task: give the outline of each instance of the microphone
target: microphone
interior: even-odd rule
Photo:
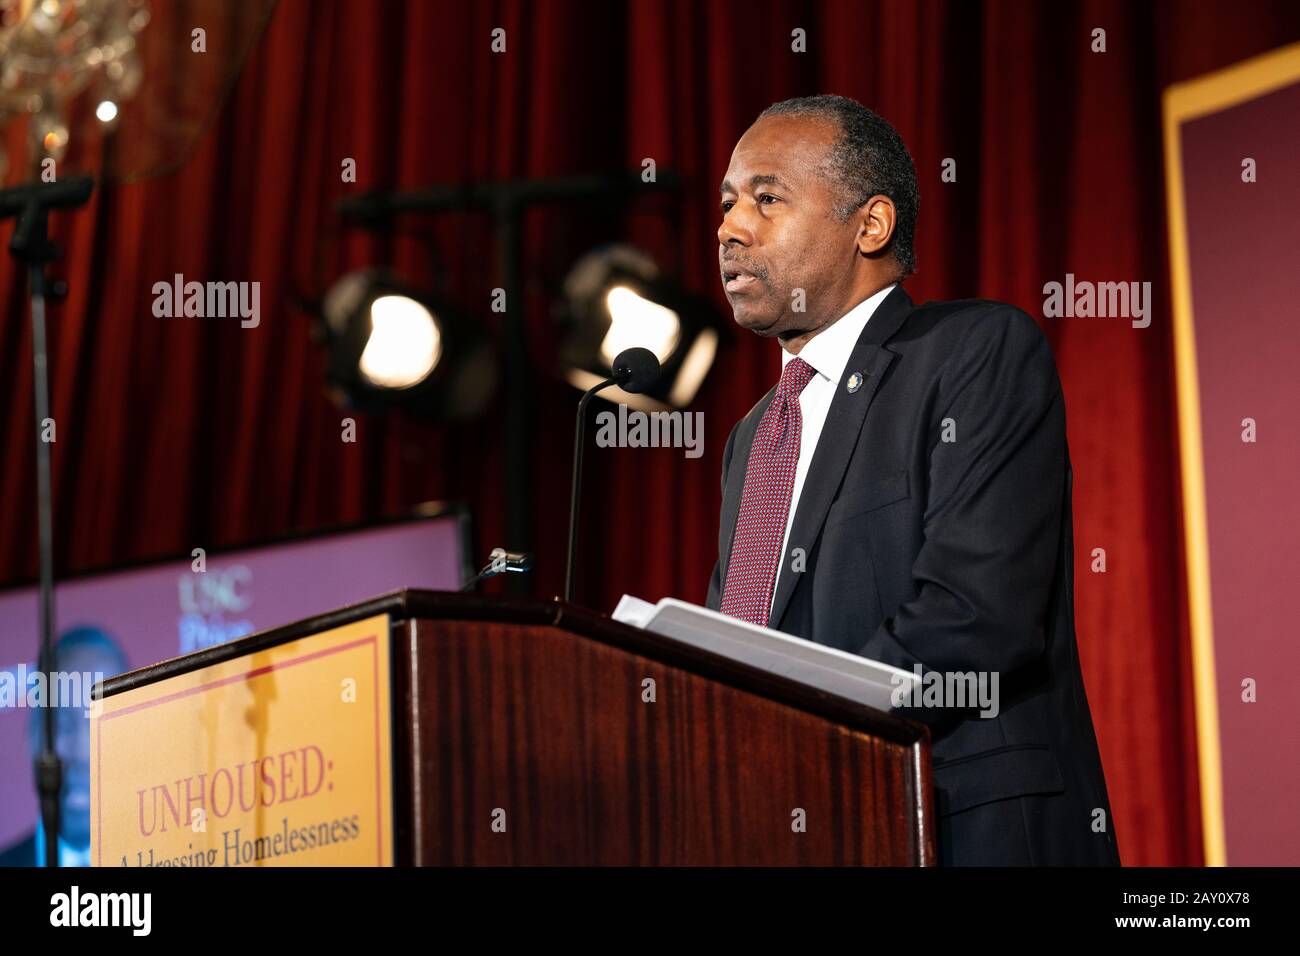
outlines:
[[[625,391],[632,393],[641,393],[651,386],[659,376],[661,369],[660,362],[653,352],[648,349],[640,347],[635,347],[624,350],[617,355],[612,366],[613,381]]]
[[[612,364],[612,376],[597,384],[584,393],[578,404],[575,426],[575,439],[571,494],[568,552],[566,568],[564,598],[566,602],[571,600],[577,547],[578,515],[586,408],[589,401],[596,393],[611,385],[617,385],[626,392],[641,393],[650,387],[660,375],[660,362],[652,351],[634,346],[619,353]]]
[[[460,591],[465,592],[473,590],[481,581],[505,572],[523,573],[532,569],[533,557],[529,552],[517,552],[507,551],[499,547],[490,552],[490,561],[482,570],[463,585]]]

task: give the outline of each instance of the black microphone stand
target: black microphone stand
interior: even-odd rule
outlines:
[[[576,417],[573,473],[571,488],[571,504],[567,563],[566,568],[564,601],[571,601],[577,547],[578,513],[587,405],[592,397],[604,388],[615,384],[632,393],[642,392],[653,383],[661,371],[659,361],[652,351],[639,347],[624,349],[612,362],[612,375],[586,391],[580,400]]]
[[[35,411],[40,583],[40,647],[38,669],[44,676],[42,753],[35,759],[34,770],[45,836],[45,866],[57,867],[62,769],[56,746],[56,732],[52,696],[55,685],[54,600],[50,443],[41,439],[41,431],[49,414],[48,367],[45,316],[47,298],[61,299],[66,293],[66,284],[56,279],[48,283],[44,268],[61,254],[57,245],[50,240],[48,218],[50,209],[82,205],[88,200],[94,185],[92,177],[80,177],[64,182],[32,184],[0,190],[0,218],[18,216],[9,247],[11,256],[28,267],[32,320]]]
[[[596,393],[609,386],[622,383],[619,377],[612,377],[604,380],[586,391],[579,401],[575,425],[575,438],[573,468],[571,483],[571,502],[569,536],[565,578],[564,601],[571,601],[577,542],[578,525],[577,521],[586,416],[586,409],[590,400]]]

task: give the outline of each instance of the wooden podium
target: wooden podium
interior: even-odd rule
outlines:
[[[333,863],[444,865],[934,865],[929,736],[924,727],[568,604],[404,590],[109,679],[92,726],[92,860],[98,865],[322,865]]]

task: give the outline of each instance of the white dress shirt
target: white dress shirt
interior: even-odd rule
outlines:
[[[802,392],[799,399],[802,422],[799,454],[781,553],[782,559],[773,591],[773,607],[781,572],[786,569],[789,556],[785,552],[803,486],[833,398],[843,378],[851,353],[867,323],[879,305],[896,286],[892,284],[859,303],[837,321],[820,331],[804,344],[797,356],[783,349],[782,354],[783,369],[788,362],[797,357],[809,364],[816,372]]]

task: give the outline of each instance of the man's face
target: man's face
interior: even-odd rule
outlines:
[[[55,709],[57,752],[62,761],[62,780],[60,822],[60,832],[66,842],[79,849],[87,849],[90,841],[90,722],[85,708],[78,706],[61,706]],[[60,645],[57,651],[57,666],[60,671],[82,674],[110,676],[121,671],[118,653],[114,651],[106,636],[103,644],[79,644],[70,648]],[[43,710],[33,710],[30,714],[30,740],[33,757],[43,750]]]
[[[718,231],[719,263],[725,291],[739,325],[759,334],[791,337],[839,318],[827,313],[841,305],[851,281],[858,252],[855,240],[858,228],[856,221],[838,222],[833,213],[839,194],[822,166],[840,131],[834,123],[818,119],[773,116],[759,120],[738,140],[721,188],[722,223]]]

